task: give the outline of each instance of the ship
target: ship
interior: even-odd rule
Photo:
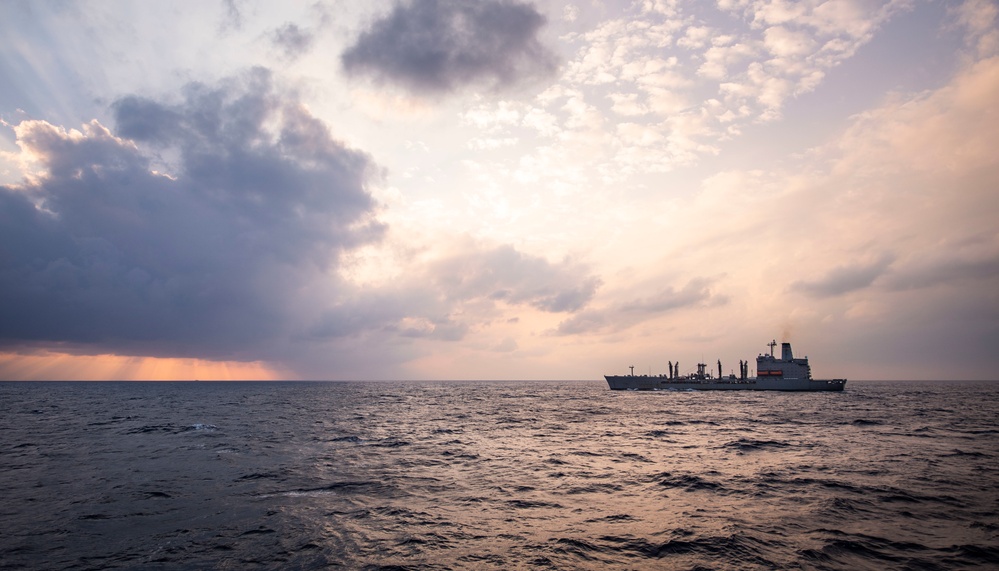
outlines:
[[[717,378],[712,374],[704,363],[698,363],[696,372],[681,375],[679,363],[669,362],[669,373],[657,375],[634,375],[634,366],[630,367],[631,373],[627,375],[604,375],[611,390],[657,390],[661,391],[696,390],[819,391],[843,391],[848,379],[830,379],[820,380],[812,379],[808,358],[794,358],[790,342],[781,343],[781,358],[776,358],[773,352],[778,343],[774,340],[767,344],[770,352],[758,355],[756,362],[756,377],[749,377],[749,361],[739,361],[739,375],[722,376],[722,365],[719,359]]]

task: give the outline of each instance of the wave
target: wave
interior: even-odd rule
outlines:
[[[786,547],[781,541],[759,539],[751,535],[739,532],[729,535],[708,536],[691,539],[676,538],[661,542],[627,536],[602,535],[595,541],[589,541],[573,538],[561,538],[554,540],[557,546],[553,551],[571,554],[585,560],[604,559],[619,561],[624,555],[629,559],[641,558],[648,559],[658,559],[693,556],[695,560],[704,558],[718,562],[723,561],[734,567],[759,566],[770,568],[780,568],[779,562],[769,558],[765,553],[770,552],[778,553]]]
[[[563,507],[560,503],[537,500],[514,499],[504,502],[509,506],[518,509],[526,509],[549,508],[561,509]]]
[[[874,562],[879,562],[883,565],[892,564],[897,567],[912,568],[955,568],[963,566],[971,566],[994,565],[999,562],[999,546],[953,545],[941,548],[910,541],[898,541],[882,537],[856,533],[852,534],[838,530],[818,529],[810,533],[814,535],[825,536],[824,545],[820,548],[802,549],[798,553],[801,558],[811,563],[821,563],[839,568],[854,566],[870,567]]]
[[[196,423],[196,424],[191,425],[184,428],[184,431],[209,431],[209,432],[218,430],[217,426],[213,424]]]
[[[145,425],[128,429],[123,431],[124,434],[139,434],[162,433],[169,433],[174,434],[186,432],[214,432],[219,430],[217,425],[205,423],[197,423],[190,425],[180,426],[170,423],[165,424],[155,424]]]
[[[596,483],[583,486],[576,486],[566,489],[563,493],[567,495],[571,495],[591,493],[604,493],[619,492],[625,489],[621,485],[610,483]]]
[[[688,492],[693,491],[704,491],[702,490],[727,492],[728,490],[721,484],[693,474],[685,474],[675,475],[669,472],[662,472],[651,477],[652,481],[665,488],[678,488]]]
[[[140,434],[161,432],[174,433],[184,430],[178,428],[171,424],[164,425],[146,425],[124,431],[125,434]]]
[[[364,441],[360,437],[353,435],[344,435],[346,436],[335,437],[329,440],[329,442],[339,442],[360,443]]]
[[[331,495],[348,495],[360,494],[383,495],[383,497],[389,497],[393,488],[385,483],[368,481],[341,481],[318,487],[300,488],[264,494],[259,494],[260,498],[268,498],[277,496],[296,497],[309,497]],[[252,475],[248,477],[271,477],[268,475]]]
[[[791,447],[791,443],[773,440],[760,440],[741,438],[739,439],[722,445],[723,448],[733,448],[742,453],[768,449],[779,449]]]
[[[964,396],[941,392],[931,411],[923,400],[869,385],[830,395],[682,395],[622,395],[595,384],[564,385],[541,395],[530,386],[452,384],[440,391],[401,382],[391,387],[406,398],[381,400],[386,384],[217,384],[187,393],[170,384],[81,385],[78,398],[53,385],[15,385],[24,395],[0,400],[10,413],[0,418],[0,480],[6,481],[0,558],[8,568],[218,568],[222,567],[384,569],[809,569],[813,570],[999,568],[994,464],[999,385]],[[536,395],[505,403],[497,393]],[[564,394],[586,398],[567,404]]]
[[[411,443],[405,440],[389,439],[380,441],[374,442],[370,442],[368,446],[377,447],[393,448],[409,446]]]
[[[991,458],[992,455],[976,451],[968,452],[959,449],[955,449],[949,453],[940,454],[939,457],[961,457],[986,458]]]

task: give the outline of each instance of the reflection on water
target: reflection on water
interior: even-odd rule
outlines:
[[[616,392],[599,383],[77,383],[0,383],[1,478],[5,491],[0,558],[6,565],[61,568],[314,567],[449,569],[758,568],[976,567],[999,563],[997,383],[852,383],[845,393]]]

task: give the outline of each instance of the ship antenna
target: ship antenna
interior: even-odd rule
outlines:
[[[768,345],[770,348],[770,353],[771,357],[774,357],[774,349],[777,344],[775,340],[772,340]]]

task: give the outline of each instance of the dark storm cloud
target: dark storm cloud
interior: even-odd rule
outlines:
[[[41,159],[47,173],[18,187],[0,187],[0,344],[51,342],[89,346],[84,350],[150,355],[242,358],[289,331],[294,313],[312,300],[302,299],[304,287],[335,269],[341,252],[378,239],[384,229],[371,218],[375,206],[366,186],[377,170],[369,157],[334,140],[326,126],[273,84],[269,71],[257,69],[216,86],[189,84],[180,104],[168,104],[136,97],[122,98],[112,106],[118,130],[114,134],[94,121],[81,132],[68,132],[42,121],[26,122],[17,127],[19,142]]]
[[[728,302],[728,298],[713,292],[711,288],[713,280],[702,278],[695,278],[679,289],[668,287],[661,290],[652,296],[633,299],[607,308],[582,311],[559,324],[554,333],[558,335],[584,334],[605,331],[619,331],[656,316],[687,307],[701,307],[722,305]]]
[[[554,54],[539,41],[537,34],[547,20],[532,5],[511,0],[413,0],[397,3],[389,14],[373,23],[341,57],[341,62],[347,73],[372,77],[377,80],[397,84],[416,93],[446,93],[468,85],[484,86],[489,89],[500,89],[522,81],[551,76],[557,68],[557,60]]]
[[[824,277],[810,281],[806,280],[794,282],[789,288],[794,291],[798,291],[817,298],[826,297],[833,297],[868,287],[889,268],[895,257],[886,254],[871,262],[854,264],[833,268]]]

